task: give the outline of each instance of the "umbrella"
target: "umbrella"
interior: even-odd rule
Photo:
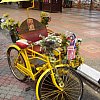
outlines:
[[[9,2],[13,2],[26,1],[31,1],[29,0],[2,0],[0,3]],[[27,8],[27,13],[29,18],[29,9],[34,8],[34,0],[32,0],[33,4],[32,7]]]
[[[14,2],[25,1],[31,1],[29,0],[2,0],[0,3],[7,2]]]
[[[14,2],[25,1],[31,1],[29,0],[2,0],[0,3],[9,2]],[[30,8],[34,8],[34,0],[31,2],[33,2],[33,6]]]

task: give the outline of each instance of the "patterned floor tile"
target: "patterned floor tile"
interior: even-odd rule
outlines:
[[[86,55],[90,58],[92,57],[93,58],[99,58],[100,56],[100,44],[95,42],[91,42],[93,41],[89,42],[87,44],[87,42],[84,44],[82,44],[81,51],[81,53]],[[85,53],[83,53],[83,52],[84,52]]]
[[[90,64],[90,66],[93,66],[94,62],[98,69],[100,64],[100,63],[98,59],[98,63],[96,62],[98,58],[99,59],[100,59],[100,46],[99,42],[97,43],[98,42],[93,42],[93,40],[95,41],[96,37],[100,37],[100,23],[99,19],[100,17],[94,19],[93,17],[96,17],[96,15],[90,16],[87,12],[85,9],[85,11],[86,13],[81,13],[81,14],[74,12],[74,11],[68,14],[67,10],[65,14],[61,13],[51,13],[51,19],[52,19],[49,25],[48,26],[53,29],[54,32],[66,32],[66,30],[68,30],[76,33],[78,37],[80,37],[84,40],[81,46],[81,54],[86,57],[87,55],[87,62],[91,63]],[[34,100],[36,99],[35,90],[35,84],[30,91],[25,91],[27,87],[31,86],[31,84],[29,83],[22,83],[13,77],[8,66],[8,64],[6,56],[6,50],[11,42],[10,37],[8,40],[7,34],[3,34],[5,33],[3,30],[2,34],[4,35],[0,34],[0,100]],[[3,13],[8,12],[17,22],[17,20],[21,22],[25,19],[27,18],[26,11],[27,10],[21,9],[15,9],[17,8],[12,9],[8,7],[7,9],[5,8],[0,8],[0,17]],[[40,20],[40,11],[33,10],[29,11],[31,12],[30,16],[36,18],[34,19]],[[90,95],[88,99],[89,100],[91,100]],[[33,82],[32,85],[34,84]],[[0,31],[1,33],[1,29]],[[84,100],[86,100],[85,98]],[[12,13],[13,12],[15,13]],[[90,60],[91,59],[93,60]],[[89,62],[90,61],[92,62]]]

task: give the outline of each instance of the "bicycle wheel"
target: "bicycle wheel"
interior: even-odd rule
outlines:
[[[11,71],[15,77],[16,78],[19,80],[24,82],[26,80],[27,76],[25,74],[18,70],[16,66],[17,66],[17,62],[18,63],[24,66],[25,68],[26,66],[26,64],[24,59],[21,53],[19,55],[19,52],[16,48],[12,47],[10,47],[7,52],[7,57],[9,66],[11,70]]]
[[[82,95],[83,91],[83,84],[77,73],[75,72],[71,69],[64,67],[62,68],[58,68],[58,73],[62,79],[64,84],[63,91],[61,91],[56,87],[55,86],[52,81],[50,73],[51,74],[50,72],[49,72],[43,76],[43,77],[40,81],[38,85],[37,96],[38,99],[39,97],[39,100],[81,100]]]

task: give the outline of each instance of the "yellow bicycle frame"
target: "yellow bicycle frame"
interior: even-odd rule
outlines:
[[[12,47],[16,48],[19,52],[19,55],[17,56],[20,56],[20,53],[22,55],[24,59],[26,64],[26,69],[25,66],[21,65],[22,64],[17,63],[17,57],[16,60],[15,60],[17,64],[16,66],[20,71],[26,75],[31,77],[33,81],[34,79],[35,81],[35,77],[42,71],[44,71],[42,75],[41,73],[41,77],[38,79],[42,80],[40,79],[49,71],[51,71],[51,77],[53,82],[56,87],[62,91],[62,88],[58,85],[56,81],[55,77],[54,73],[55,74],[53,71],[54,67],[52,67],[50,62],[49,57],[44,54],[41,54],[37,52],[32,50],[33,49],[28,48],[28,47],[24,49],[19,48],[17,45],[13,44],[14,45],[11,45],[8,49]],[[35,64],[30,64],[30,60],[34,59],[36,59],[34,58],[39,59],[45,62],[45,64],[41,67],[37,67],[38,70],[34,75],[32,71],[32,66],[36,67],[33,65]],[[61,64],[61,54],[59,51],[58,55],[59,53],[59,59],[56,61],[54,62],[59,62],[59,66],[58,64],[55,68],[57,67],[61,67],[62,66],[63,67],[65,65]],[[33,45],[31,45],[31,48],[33,48]],[[29,54],[27,53],[30,52]],[[32,57],[29,57],[30,56]]]

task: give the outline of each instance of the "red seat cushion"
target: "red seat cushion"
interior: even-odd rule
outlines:
[[[26,49],[24,48],[28,47],[29,43],[28,45],[27,40],[22,39],[17,41],[16,40],[16,45],[17,45],[22,49]]]
[[[16,45],[17,45],[22,49],[23,49],[27,48],[29,44],[28,45],[27,40],[25,40],[21,39],[21,40],[16,41]],[[31,46],[30,49],[32,49],[33,51],[40,52],[38,53],[43,52],[41,50],[41,46],[39,45],[34,45],[33,48],[33,50]],[[30,53],[29,50],[28,53]]]
[[[48,36],[47,29],[45,27],[44,29],[31,31],[20,35],[20,37],[29,41],[35,42],[38,41],[42,39],[39,35],[41,35],[47,37]]]

